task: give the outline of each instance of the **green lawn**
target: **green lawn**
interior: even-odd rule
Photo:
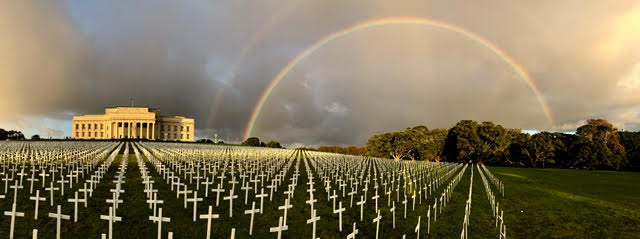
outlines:
[[[640,173],[603,171],[587,171],[564,169],[540,169],[518,168],[490,167],[490,171],[505,183],[505,198],[498,198],[505,211],[505,222],[507,226],[507,235],[513,238],[640,238]],[[477,210],[472,212],[472,224],[477,217],[485,218],[483,208],[488,208],[488,202],[485,196],[484,200],[473,201]],[[480,230],[487,221],[482,219],[473,225],[471,231]],[[483,193],[481,180],[477,180],[474,187],[479,189],[478,194]]]
[[[506,194],[497,198],[504,212],[508,238],[637,238],[640,233],[640,173],[600,171],[584,171],[560,169],[534,169],[489,167],[490,171],[504,182]],[[140,177],[139,166],[131,148],[129,158],[118,155],[107,174],[90,199],[87,208],[79,206],[79,223],[64,220],[62,238],[99,238],[99,234],[107,232],[107,222],[98,217],[107,214],[108,204],[103,200],[110,196],[109,189],[114,187],[112,182],[121,160],[128,160],[123,198],[125,202],[118,210],[118,216],[123,217],[123,221],[114,224],[114,238],[156,238],[157,226],[147,219],[150,214]],[[468,167],[453,193],[451,201],[438,217],[438,222],[431,221],[431,232],[427,236],[427,205],[433,205],[432,195],[421,204],[416,203],[416,211],[412,212],[409,202],[406,221],[403,217],[403,204],[396,203],[396,228],[392,229],[392,222],[385,196],[382,192],[378,207],[382,213],[380,228],[380,238],[401,238],[404,233],[409,238],[415,238],[414,228],[421,215],[421,237],[434,238],[460,238],[472,167]],[[315,182],[318,214],[321,218],[317,225],[317,236],[321,238],[344,238],[352,231],[352,225],[355,221],[359,230],[358,238],[375,238],[374,205],[369,198],[364,210],[364,220],[360,222],[358,206],[349,207],[349,196],[341,199],[346,210],[343,216],[343,232],[338,232],[338,215],[333,213],[317,174]],[[192,221],[193,208],[191,203],[184,209],[182,196],[177,200],[176,195],[155,171],[145,157],[145,163],[155,180],[160,197],[164,201],[163,214],[172,218],[170,223],[163,223],[164,239],[168,231],[174,232],[174,238],[205,238],[206,220]],[[250,208],[254,192],[250,190],[248,206],[244,204],[244,191],[240,191],[237,184],[233,218],[228,217],[229,203],[221,198],[219,207],[215,207],[215,194],[210,192],[208,197],[198,204],[198,214],[205,214],[209,205],[214,205],[214,213],[220,214],[220,219],[214,220],[212,230],[213,238],[229,238],[232,228],[236,228],[236,238],[248,238],[249,217],[242,212]],[[475,166],[469,238],[498,238],[498,233],[480,176]],[[18,211],[26,213],[26,217],[16,218],[16,229],[15,238],[28,238],[35,227],[39,229],[40,238],[55,238],[55,221],[45,215],[54,209],[47,202],[41,203],[38,221],[33,220],[33,201],[28,200],[28,183],[26,189],[21,191],[18,197]],[[289,229],[283,233],[283,238],[311,238],[311,225],[306,223],[310,213],[309,205],[304,203],[308,198],[307,189],[307,175],[304,163],[299,163],[300,176],[293,200],[294,207],[288,212]],[[296,159],[272,202],[265,200],[265,213],[255,215],[253,238],[276,238],[276,234],[269,232],[269,227],[277,226],[282,211],[277,209],[285,199],[283,192],[290,181],[297,163],[306,154],[297,153],[291,156]],[[64,214],[73,215],[73,204],[66,202],[66,198],[71,190],[67,189],[64,197],[56,195],[56,204],[62,203]],[[0,236],[8,237],[10,217],[4,215],[0,220]],[[0,211],[11,210],[12,190],[8,190],[7,199],[0,199]],[[439,195],[447,182],[433,195]],[[204,197],[203,186],[197,196]],[[189,189],[193,189],[195,184],[190,184]],[[74,190],[81,185],[74,185]]]

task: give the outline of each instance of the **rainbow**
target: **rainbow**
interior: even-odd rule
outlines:
[[[552,127],[553,125],[553,118],[550,109],[539,90],[530,76],[524,68],[505,52],[488,40],[468,30],[450,23],[425,18],[413,17],[389,17],[363,22],[330,34],[319,40],[299,54],[279,71],[279,72],[272,80],[262,94],[253,111],[247,124],[243,139],[249,138],[251,134],[257,119],[260,114],[263,107],[270,94],[279,83],[299,62],[319,49],[331,42],[347,35],[363,30],[375,27],[400,24],[406,24],[426,26],[439,28],[451,31],[462,35],[471,40],[480,44],[491,51],[505,61],[525,82],[536,96],[537,100],[540,104],[545,115]]]
[[[209,121],[206,125],[211,125],[211,121],[215,118],[220,108],[223,104],[223,100],[228,89],[236,78],[236,74],[239,67],[243,65],[247,58],[254,49],[257,46],[279,26],[282,21],[286,20],[290,13],[296,10],[302,3],[306,3],[306,0],[300,0],[290,4],[286,4],[286,7],[282,8],[260,28],[260,30],[253,35],[250,41],[246,46],[242,48],[238,55],[233,58],[231,66],[225,73],[220,80],[227,83],[221,86],[217,91],[211,111],[209,113]]]

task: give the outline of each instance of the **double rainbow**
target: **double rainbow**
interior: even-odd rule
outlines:
[[[244,139],[250,137],[256,122],[266,101],[272,92],[283,78],[302,60],[324,46],[333,41],[341,38],[347,35],[363,30],[371,28],[389,25],[404,24],[417,25],[440,28],[460,34],[473,41],[478,43],[491,51],[505,61],[520,77],[529,87],[536,97],[541,106],[543,111],[551,126],[553,126],[553,118],[550,109],[535,83],[525,69],[510,56],[490,41],[468,30],[450,23],[425,18],[411,17],[392,17],[377,19],[360,23],[339,31],[330,34],[319,40],[299,54],[279,71],[279,73],[275,76],[262,94],[252,113],[245,130]]]

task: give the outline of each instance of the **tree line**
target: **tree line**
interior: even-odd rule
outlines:
[[[240,144],[246,146],[260,147],[279,148],[283,148],[279,142],[272,140],[267,143],[260,141],[261,140],[257,137],[249,137],[244,141]]]
[[[25,138],[25,137],[22,132],[15,130],[7,130],[0,128],[0,140],[24,140]]]
[[[640,132],[620,132],[608,122],[602,119],[591,119],[577,129],[575,134],[552,132],[540,132],[532,135],[517,129],[506,128],[488,121],[479,123],[471,120],[462,120],[450,129],[438,129],[430,130],[425,126],[418,126],[401,131],[384,133],[372,136],[367,142],[365,155],[400,160],[419,160],[461,162],[481,162],[488,165],[495,165],[525,167],[546,167],[592,169],[623,170],[640,170]]]

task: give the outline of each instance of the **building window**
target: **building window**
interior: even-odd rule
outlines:
[[[82,137],[85,137],[85,133],[83,131],[82,133]]]
[[[77,127],[75,127],[77,131],[79,128],[79,124],[74,125]]]
[[[85,127],[85,124],[82,124],[82,128],[84,131]]]
[[[177,139],[177,135],[178,134],[174,133],[173,138],[176,139]]]
[[[94,124],[94,129],[98,129],[98,128],[97,124]]]
[[[102,131],[100,134],[100,137],[104,137],[104,133]]]
[[[189,134],[187,134],[187,139],[189,139]]]
[[[100,129],[103,130],[104,128],[104,124],[100,124]]]
[[[177,125],[174,125],[174,131],[177,131]]]
[[[76,132],[76,137],[79,137],[79,132]]]
[[[180,126],[180,130],[181,132],[184,131],[184,127],[182,126]]]
[[[117,126],[120,127],[122,127],[122,122],[118,122]]]

